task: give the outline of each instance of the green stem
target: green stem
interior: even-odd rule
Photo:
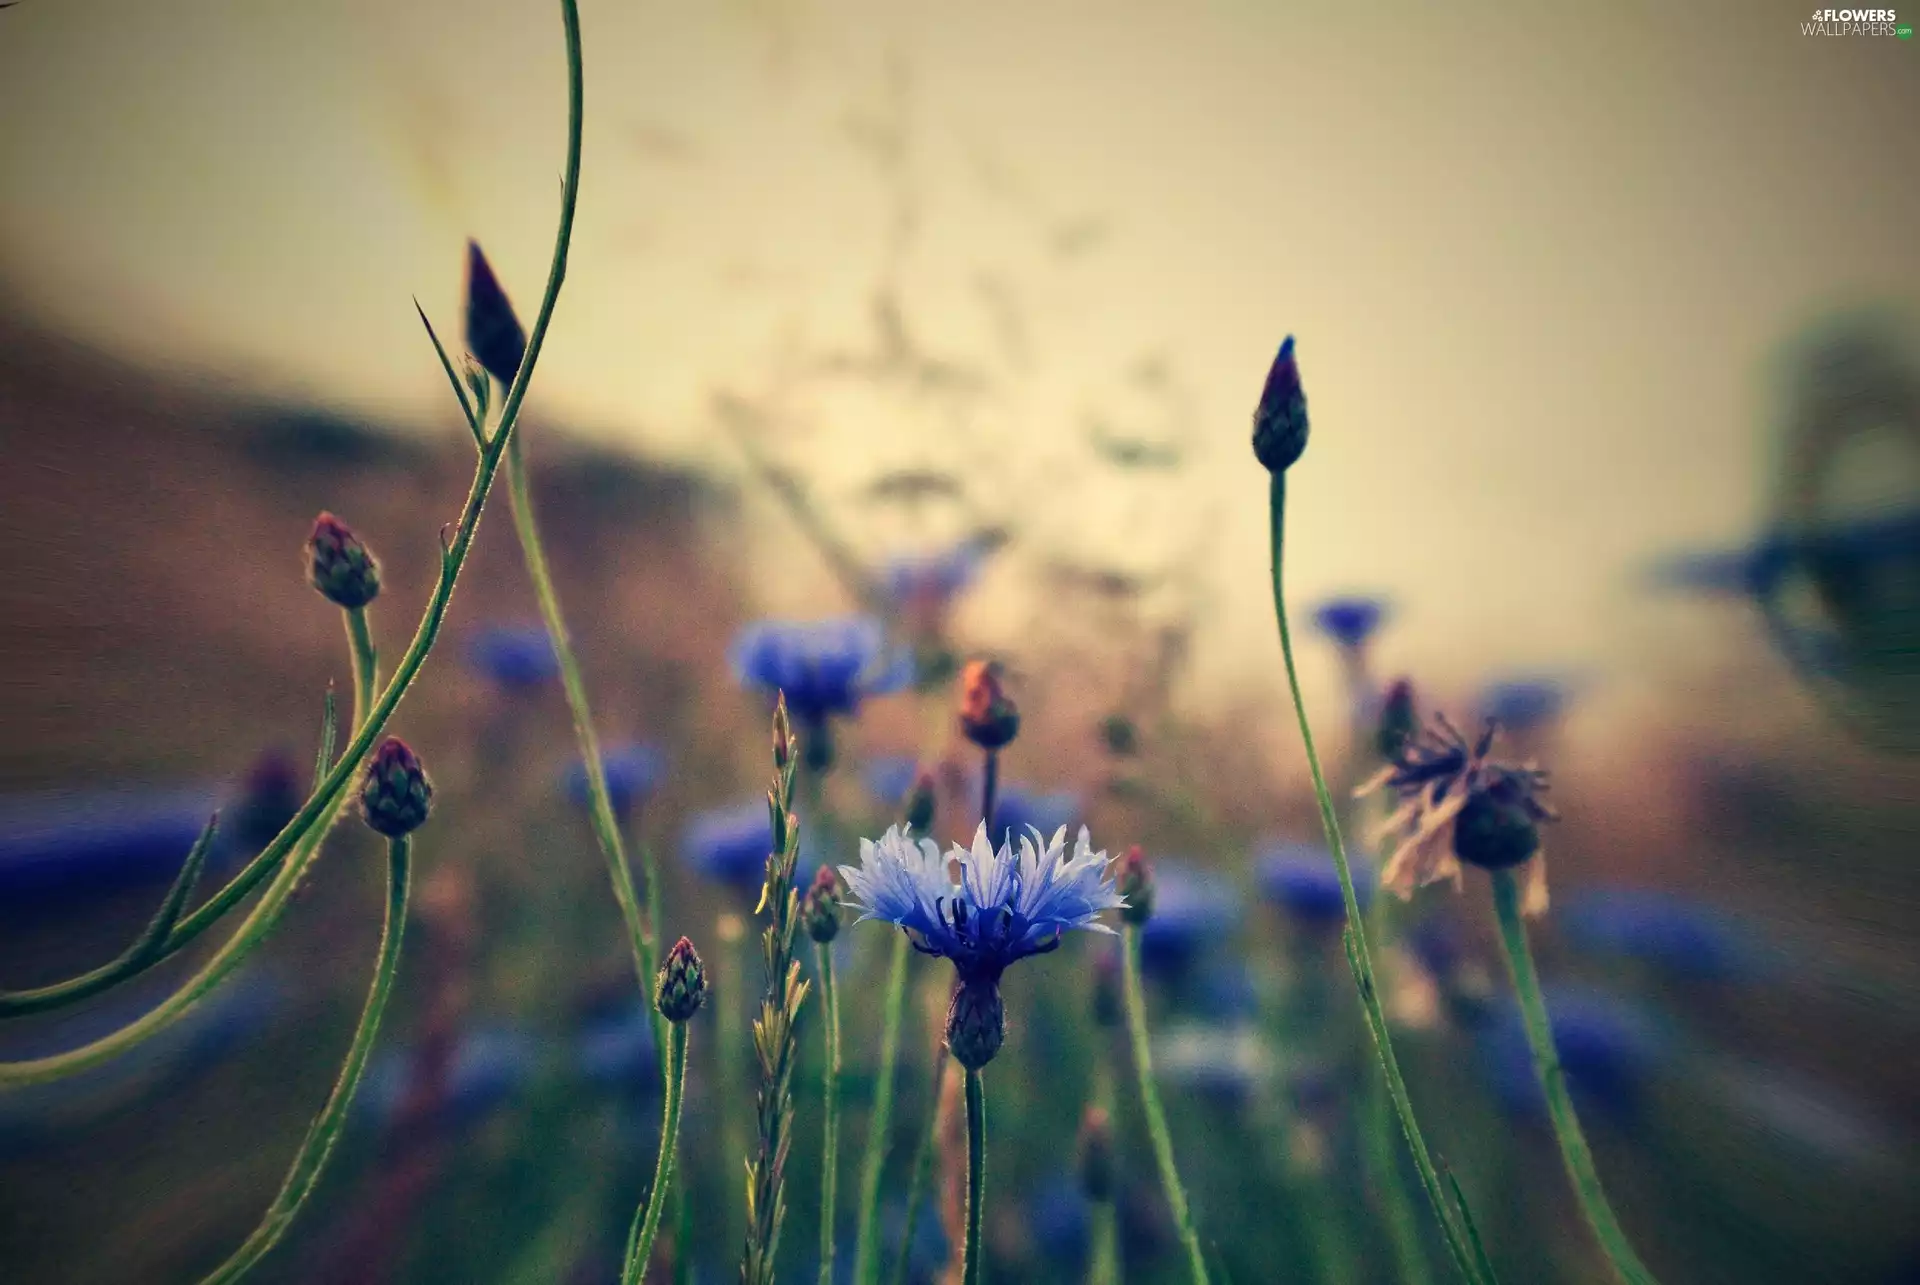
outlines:
[[[1379,998],[1362,916],[1335,809],[1319,761],[1298,680],[1286,610],[1282,578],[1286,482],[1284,470],[1270,475],[1271,572],[1273,599],[1285,669],[1327,841],[1335,861],[1347,912],[1346,942],[1349,962],[1400,1123],[1454,1262],[1462,1277],[1470,1282],[1479,1280],[1458,1220],[1447,1199],[1405,1087]]]
[[[892,1285],[906,1285],[920,1205],[931,1177],[938,1141],[941,1093],[945,1068],[944,1051],[935,1050],[931,1063],[930,1088],[926,1124],[915,1152],[905,1203],[905,1216],[901,1247],[891,1279]]]
[[[1115,1206],[1117,1192],[1109,1191],[1106,1199],[1092,1201],[1091,1244],[1088,1278],[1088,1285],[1118,1285],[1120,1274],[1117,1213]],[[1098,1057],[1094,1065],[1094,1103],[1112,1119],[1115,1095],[1112,1070],[1105,1057]]]
[[[1553,1130],[1583,1214],[1620,1278],[1630,1285],[1658,1285],[1655,1277],[1641,1262],[1611,1208],[1567,1088],[1521,914],[1519,888],[1510,870],[1491,871],[1495,909],[1501,940],[1517,996],[1535,1070],[1545,1096]]]
[[[649,923],[641,909],[607,783],[586,689],[536,522],[521,445],[517,438],[507,449],[507,475],[511,513],[523,558],[561,673],[563,687],[587,776],[592,827],[606,862],[615,898],[621,912],[642,993],[650,993],[654,970],[654,944]],[[649,1009],[656,1049],[666,1045],[664,1018]]]
[[[1365,1141],[1363,1156],[1369,1187],[1377,1196],[1400,1280],[1406,1285],[1429,1285],[1431,1277],[1421,1244],[1413,1207],[1398,1168],[1392,1102],[1383,1074],[1365,1074],[1362,1090],[1362,1106]]]
[[[569,81],[568,139],[559,225],[546,288],[521,365],[503,409],[498,432],[481,454],[467,499],[442,556],[440,576],[419,625],[392,678],[332,770],[282,831],[214,896],[174,926],[163,945],[147,959],[122,959],[54,985],[0,995],[0,1017],[57,1008],[110,988],[187,946],[277,871],[285,858],[327,818],[350,780],[356,777],[375,743],[431,651],[449,607],[457,579],[468,555],[502,455],[512,441],[515,425],[565,277],[579,180],[583,99],[580,33],[576,0],[561,0]]]
[[[821,1189],[821,1246],[820,1285],[833,1285],[837,1199],[838,1143],[837,1089],[841,1068],[841,1047],[838,997],[830,942],[817,942],[816,952],[824,1018],[823,1031],[826,1060],[824,1075],[823,1110],[824,1132]]]
[[[1127,925],[1122,955],[1125,1011],[1140,1096],[1164,1193],[1189,1260],[1190,1276],[1195,1285],[1207,1285],[1208,1275],[1202,1250],[1175,1160],[1170,1137],[1153,1070],[1140,968],[1140,946],[1138,926]]]
[[[377,651],[373,642],[365,608],[347,608],[343,612],[354,669],[352,727],[357,730],[366,722],[369,705],[378,686],[378,668]]]
[[[669,1023],[664,1112],[654,1179],[647,1198],[637,1209],[630,1232],[622,1277],[623,1285],[637,1285],[644,1277],[671,1186],[676,1160],[677,1142],[682,1112],[688,1037],[686,1023]]]
[[[963,1266],[964,1285],[979,1285],[983,1274],[981,1231],[985,1177],[985,1107],[980,1070],[970,1067],[965,1070],[965,1089],[967,1144],[967,1164],[966,1215]]]
[[[345,1059],[329,1097],[310,1128],[280,1190],[259,1225],[234,1254],[205,1278],[202,1285],[226,1285],[245,1276],[279,1241],[318,1182],[358,1088],[386,1006],[400,958],[411,881],[409,840],[405,837],[390,840],[386,910],[374,976]]]
[[[876,1251],[876,1209],[890,1131],[898,1060],[900,1027],[904,1010],[910,945],[905,932],[893,934],[882,1016],[882,1035],[874,1105],[871,1112],[862,1163],[859,1192],[854,1273],[854,1285],[876,1285],[879,1269]]]

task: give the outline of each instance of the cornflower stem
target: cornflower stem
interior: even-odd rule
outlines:
[[[816,942],[815,948],[824,1019],[823,1032],[825,1059],[823,1094],[823,1141],[821,1191],[821,1262],[819,1276],[820,1285],[832,1285],[835,1250],[835,1229],[837,1205],[838,1144],[838,1116],[837,1095],[841,1064],[840,1021],[831,942]]]
[[[1656,1278],[1641,1262],[1611,1208],[1567,1087],[1520,910],[1521,892],[1510,870],[1491,871],[1493,897],[1500,937],[1517,996],[1535,1072],[1543,1090],[1553,1131],[1584,1217],[1621,1280],[1630,1285],[1658,1285]]]
[[[1284,470],[1270,474],[1271,578],[1276,619],[1286,673],[1325,834],[1338,871],[1347,913],[1346,946],[1349,963],[1403,1133],[1413,1154],[1422,1184],[1442,1228],[1449,1252],[1462,1278],[1473,1283],[1485,1279],[1472,1259],[1460,1218],[1448,1201],[1406,1090],[1379,997],[1362,916],[1335,809],[1316,750],[1297,675],[1283,589],[1284,528],[1286,477]]]
[[[515,439],[507,450],[507,474],[511,514],[527,571],[561,672],[562,683],[586,772],[593,831],[607,864],[613,890],[627,934],[642,994],[650,992],[654,973],[654,942],[648,921],[641,908],[609,791],[584,680],[561,608],[536,521],[520,441]],[[649,1006],[656,1049],[666,1046],[664,1018]]]
[[[967,1193],[963,1274],[965,1285],[979,1285],[983,1275],[981,1230],[985,1180],[985,1107],[981,1072],[970,1067],[965,1070],[965,1089],[967,1144]]]
[[[997,847],[999,840],[994,828],[993,816],[998,794],[999,754],[997,750],[985,750],[984,755],[981,814],[981,822],[987,829],[989,843]]]
[[[373,979],[346,1056],[329,1096],[309,1129],[278,1194],[257,1227],[223,1264],[205,1277],[203,1285],[221,1285],[241,1279],[276,1245],[318,1183],[360,1083],[398,969],[411,882],[410,841],[404,837],[389,841],[386,911]]]
[[[688,1038],[687,1024],[667,1023],[668,1035],[664,1111],[654,1178],[646,1201],[637,1209],[629,1235],[622,1276],[622,1285],[637,1285],[644,1278],[672,1183],[683,1104]],[[679,1252],[684,1255],[685,1247],[681,1246]]]
[[[583,79],[578,11],[575,0],[561,0],[568,73],[568,134],[559,223],[546,286],[523,359],[503,406],[498,433],[482,449],[467,499],[449,537],[444,537],[440,574],[421,620],[391,679],[328,774],[282,831],[214,896],[176,923],[156,950],[121,957],[87,973],[51,985],[18,992],[0,992],[0,1017],[57,1008],[101,992],[142,972],[191,943],[276,872],[295,849],[324,830],[349,781],[358,774],[374,744],[434,646],[474,538],[502,456],[509,445],[565,277],[579,182],[583,108]],[[188,1002],[169,1002],[152,1013],[157,1025],[142,1028],[148,1035],[183,1012]],[[128,1045],[116,1044],[106,1057]],[[461,404],[472,416],[462,393]]]
[[[891,1285],[906,1285],[920,1204],[931,1177],[937,1146],[941,1113],[940,1107],[946,1064],[944,1050],[936,1049],[930,1061],[929,1093],[926,1125],[915,1151],[905,1202],[905,1218],[901,1247],[891,1279]]]
[[[1362,1159],[1366,1169],[1369,1187],[1376,1193],[1399,1278],[1404,1285],[1430,1285],[1431,1276],[1420,1240],[1414,1212],[1398,1168],[1392,1099],[1383,1073],[1364,1074],[1361,1106],[1365,1139]]]
[[[1123,979],[1126,1020],[1141,1101],[1163,1190],[1189,1261],[1190,1273],[1194,1285],[1207,1285],[1208,1275],[1200,1242],[1175,1161],[1170,1136],[1153,1071],[1140,962],[1140,936],[1138,927],[1130,924],[1124,928]]]
[[[870,1114],[860,1179],[854,1271],[854,1285],[876,1285],[880,1268],[876,1251],[876,1209],[892,1121],[898,1060],[900,1027],[904,1010],[910,947],[905,931],[893,934],[883,1003],[881,1044],[874,1103]]]
[[[377,650],[372,639],[366,608],[346,608],[343,613],[354,669],[352,727],[356,730],[365,723],[373,694],[378,688],[378,669]]]

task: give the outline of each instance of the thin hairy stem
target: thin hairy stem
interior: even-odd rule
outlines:
[[[981,1227],[985,1190],[985,1108],[981,1074],[978,1069],[970,1067],[965,1070],[965,1089],[967,1144],[967,1175],[965,1235],[963,1269],[965,1285],[979,1285],[983,1275]]]
[[[575,213],[580,166],[583,93],[579,23],[575,0],[561,0],[569,79],[568,137],[559,226],[546,287],[522,363],[507,398],[498,431],[481,454],[467,499],[449,540],[443,536],[441,571],[422,619],[394,674],[343,753],[321,783],[279,834],[216,894],[177,924],[151,959],[120,960],[54,985],[0,995],[0,1016],[57,1008],[110,988],[187,946],[279,870],[284,860],[328,818],[349,781],[355,777],[434,646],[474,538],[503,453],[509,445],[564,280]]]
[[[870,1116],[862,1163],[858,1200],[854,1277],[855,1285],[876,1285],[880,1268],[876,1251],[877,1205],[892,1120],[898,1059],[900,1027],[904,1011],[910,944],[904,931],[892,935],[886,987],[882,1007],[882,1034],[874,1104]]]
[[[1123,976],[1126,1019],[1142,1110],[1146,1120],[1163,1191],[1189,1261],[1190,1274],[1194,1285],[1207,1285],[1208,1275],[1205,1260],[1184,1189],[1177,1169],[1170,1136],[1153,1071],[1140,966],[1139,928],[1130,924],[1124,929]]]
[[[823,1148],[821,1190],[821,1246],[820,1285],[833,1285],[837,1199],[838,1149],[838,1083],[841,1071],[841,1046],[838,996],[830,942],[820,942],[815,945],[822,1000],[825,1059],[823,1097]]]
[[[402,836],[389,842],[386,911],[373,979],[346,1056],[331,1093],[310,1128],[280,1190],[259,1225],[233,1255],[206,1277],[202,1285],[226,1285],[240,1279],[275,1247],[317,1185],[360,1084],[365,1066],[379,1029],[400,958],[411,880],[410,841]]]
[[[647,1199],[637,1208],[629,1236],[622,1277],[622,1285],[637,1285],[644,1278],[670,1189],[676,1162],[677,1142],[683,1106],[688,1034],[686,1023],[668,1023],[668,1032],[664,1113],[655,1173]],[[684,1244],[678,1251],[684,1257]]]
[[[1520,910],[1521,893],[1510,870],[1492,871],[1493,896],[1501,941],[1518,1000],[1537,1078],[1541,1085],[1555,1136],[1584,1217],[1621,1280],[1630,1285],[1657,1285],[1657,1280],[1639,1259],[1610,1205],[1566,1084]]]
[[[365,608],[346,608],[343,613],[353,664],[354,676],[352,722],[353,729],[358,730],[366,721],[373,695],[378,689],[378,661]]]
[[[1412,1151],[1423,1186],[1439,1220],[1453,1261],[1464,1280],[1479,1280],[1456,1213],[1447,1200],[1405,1088],[1377,990],[1363,920],[1336,813],[1316,751],[1297,676],[1283,590],[1284,527],[1286,480],[1283,470],[1270,475],[1271,576],[1275,612],[1286,673],[1325,834],[1337,868],[1347,912],[1346,945],[1349,962],[1403,1132]]]

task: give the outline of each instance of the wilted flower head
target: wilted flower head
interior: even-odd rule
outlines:
[[[1385,621],[1389,613],[1388,604],[1382,598],[1357,595],[1330,598],[1313,609],[1312,618],[1316,626],[1333,641],[1343,649],[1357,649],[1363,646]]]
[[[959,721],[962,732],[972,743],[987,751],[998,751],[1017,737],[1020,724],[1018,708],[1005,691],[1000,668],[995,662],[974,659],[963,668],[960,680]]]
[[[382,741],[367,763],[360,793],[360,808],[365,824],[390,839],[405,836],[425,823],[429,814],[433,790],[418,757],[400,738],[389,736]]]
[[[380,589],[379,567],[372,555],[349,527],[329,512],[321,512],[317,518],[307,545],[309,581],[322,596],[344,609],[362,609],[376,598]]]
[[[1490,722],[1480,738],[1470,744],[1444,716],[1436,716],[1434,724],[1408,743],[1397,758],[1355,793],[1365,795],[1383,787],[1397,796],[1400,805],[1382,827],[1381,837],[1395,837],[1399,842],[1382,873],[1381,885],[1405,899],[1418,887],[1444,879],[1460,887],[1462,861],[1495,871],[1526,864],[1522,909],[1529,915],[1543,914],[1547,906],[1544,858],[1540,850],[1539,823],[1555,819],[1555,813],[1539,797],[1547,787],[1547,773],[1536,768],[1494,762],[1488,757],[1497,726]]]
[[[632,743],[603,748],[601,761],[610,802],[616,815],[626,818],[652,793],[665,773],[665,757],[658,748],[647,744]],[[589,781],[584,759],[577,759],[565,770],[564,785],[568,798],[582,808],[591,805]]]
[[[506,294],[477,243],[471,239],[468,244],[467,289],[465,328],[468,347],[483,368],[503,385],[510,385],[516,376],[527,346],[526,336]]]
[[[904,653],[888,652],[881,623],[869,617],[856,616],[809,622],[762,621],[749,626],[737,637],[730,651],[731,665],[742,684],[770,695],[783,691],[792,717],[805,728],[819,729],[829,717],[854,715],[865,698],[900,690],[912,681],[911,658]]]
[[[1296,359],[1294,337],[1289,335],[1282,344],[1271,367],[1254,414],[1252,444],[1256,459],[1271,473],[1280,474],[1299,459],[1306,447],[1309,431],[1307,408]]]
[[[1346,911],[1344,895],[1333,857],[1326,848],[1310,843],[1281,843],[1270,846],[1256,858],[1256,876],[1264,896],[1304,926],[1333,926],[1345,923]],[[1351,863],[1358,903],[1364,911],[1371,898],[1373,883],[1370,870],[1358,862]]]
[[[467,656],[474,669],[501,688],[509,690],[528,690],[556,680],[560,673],[559,663],[550,638],[544,626],[503,626],[484,628],[469,638]]]
[[[879,841],[861,840],[861,865],[839,867],[863,919],[883,919],[904,929],[919,951],[951,960],[963,981],[996,981],[1005,968],[1022,958],[1056,949],[1064,932],[1075,929],[1112,933],[1098,918],[1100,912],[1125,905],[1110,880],[1107,853],[1091,849],[1089,832],[1083,827],[1069,855],[1063,827],[1048,842],[1036,833],[994,849],[981,825],[969,850],[956,845],[944,856],[932,840],[913,838],[899,826],[891,827]],[[959,864],[959,881],[952,879],[953,863]]]

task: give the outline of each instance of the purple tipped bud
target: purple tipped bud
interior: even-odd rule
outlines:
[[[1127,903],[1121,912],[1124,923],[1137,926],[1146,923],[1151,917],[1154,901],[1153,872],[1141,846],[1135,843],[1116,862],[1115,887]]]
[[[504,385],[511,385],[524,358],[527,342],[525,333],[506,294],[477,243],[470,240],[468,248],[466,319],[466,337],[468,348],[484,369]]]
[[[913,832],[924,835],[931,832],[935,818],[937,803],[937,787],[932,773],[923,769],[916,776],[906,801],[905,822]]]
[[[989,661],[975,660],[967,663],[962,672],[959,717],[962,733],[974,744],[987,751],[997,751],[1013,741],[1018,734],[1020,719],[1017,707],[1004,690],[999,666]]]
[[[1309,427],[1306,403],[1295,356],[1295,339],[1289,335],[1282,345],[1272,365],[1253,418],[1253,449],[1257,460],[1272,473],[1281,473],[1299,459],[1307,444]]]
[[[801,903],[800,917],[809,937],[817,943],[830,943],[838,934],[841,921],[837,900],[838,878],[831,865],[821,865]]]
[[[690,940],[683,936],[671,948],[658,974],[654,999],[657,1010],[670,1023],[683,1024],[692,1018],[702,1006],[706,997],[707,985],[703,963]]]
[[[349,527],[329,512],[322,512],[317,518],[307,545],[310,584],[324,597],[344,609],[362,609],[377,597],[380,587],[379,569],[376,560]]]
[[[1089,1200],[1103,1203],[1112,1200],[1115,1186],[1115,1158],[1113,1132],[1109,1113],[1099,1105],[1088,1105],[1083,1116],[1079,1137],[1080,1180],[1083,1193]]]
[[[947,1045],[953,1057],[969,1070],[980,1070],[997,1055],[1005,1041],[1005,1013],[997,982],[987,981],[962,982],[952,995],[947,1022]]]
[[[1376,738],[1376,749],[1382,759],[1389,762],[1397,760],[1402,751],[1418,730],[1419,724],[1413,689],[1409,681],[1402,677],[1391,684],[1384,695]]]
[[[387,737],[376,749],[365,770],[360,798],[361,814],[366,824],[375,831],[390,838],[400,838],[419,828],[429,817],[433,788],[419,759],[407,745],[396,737]]]

